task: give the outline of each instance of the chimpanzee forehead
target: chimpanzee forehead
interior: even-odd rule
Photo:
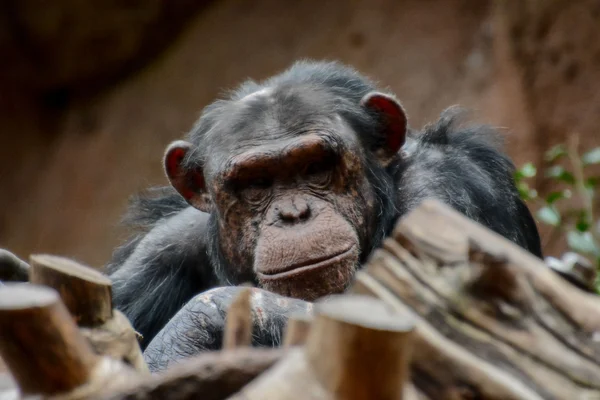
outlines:
[[[299,136],[309,134],[334,135],[340,140],[352,140],[351,130],[343,124],[336,107],[337,98],[320,87],[291,85],[279,87],[262,89],[233,102],[224,107],[219,120],[207,138],[206,164],[211,164],[211,169],[218,168],[230,158],[259,146],[269,147],[274,144],[288,142]]]

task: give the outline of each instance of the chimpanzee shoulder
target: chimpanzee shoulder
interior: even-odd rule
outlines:
[[[148,342],[179,308],[183,306],[193,295],[216,285],[216,277],[207,254],[206,242],[208,215],[188,205],[182,197],[170,187],[159,187],[147,190],[132,197],[129,208],[123,219],[123,223],[137,232],[124,244],[115,250],[110,261],[105,268],[113,283],[113,301],[128,317],[137,330],[145,336],[140,344],[144,347]]]
[[[442,200],[475,221],[479,222],[541,257],[542,253],[539,235],[534,219],[519,194],[514,182],[515,166],[504,150],[504,137],[498,128],[486,124],[466,123],[468,112],[458,107],[451,107],[443,111],[437,122],[426,125],[421,131],[412,131],[405,151],[406,165],[399,186],[402,200],[414,207],[411,201],[421,201],[425,197],[434,197]]]
[[[143,238],[152,228],[165,219],[178,213],[184,209],[190,207],[188,203],[171,187],[163,186],[165,187],[153,187],[139,193],[134,194],[130,199],[127,210],[122,219],[121,224],[135,232],[123,245],[119,246],[114,250],[110,261],[105,268],[107,273],[112,273],[131,256],[136,247]]]

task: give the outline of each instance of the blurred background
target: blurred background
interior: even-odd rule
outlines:
[[[581,153],[587,152],[586,189],[593,193],[594,151],[600,140],[600,0],[331,0],[327,1],[305,0],[143,0],[7,0],[0,2],[0,243],[25,259],[32,253],[46,252],[72,257],[94,266],[102,266],[126,236],[119,223],[130,195],[151,185],[166,184],[161,164],[164,147],[172,140],[184,136],[204,107],[224,91],[249,77],[261,79],[280,71],[299,58],[330,59],[350,64],[395,92],[408,110],[411,126],[417,128],[436,118],[443,109],[456,103],[473,110],[472,118],[504,127],[508,151],[518,167],[526,165],[520,177],[527,180],[532,210],[546,209],[539,216],[547,254],[559,254],[569,243],[565,230],[557,230],[555,200],[543,193],[561,193],[566,207],[577,211],[598,205],[596,199],[571,196],[564,185],[576,185],[577,171],[554,169],[554,174],[540,173],[558,159],[555,146],[578,141]],[[577,228],[581,232],[590,231],[590,224]],[[547,151],[554,148],[556,157],[547,157]]]

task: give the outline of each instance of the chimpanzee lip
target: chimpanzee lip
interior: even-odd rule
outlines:
[[[356,245],[354,244],[344,250],[337,252],[333,254],[317,258],[309,259],[296,264],[291,265],[273,272],[274,273],[262,272],[258,272],[259,277],[266,280],[273,280],[290,278],[308,271],[325,267],[336,261],[338,261],[346,257],[355,249]]]

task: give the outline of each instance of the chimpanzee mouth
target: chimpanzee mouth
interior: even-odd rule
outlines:
[[[285,279],[293,277],[296,275],[300,275],[309,271],[323,268],[340,261],[346,258],[354,252],[356,245],[352,244],[349,248],[326,256],[306,260],[271,272],[257,272],[257,275],[264,280],[270,280]]]

